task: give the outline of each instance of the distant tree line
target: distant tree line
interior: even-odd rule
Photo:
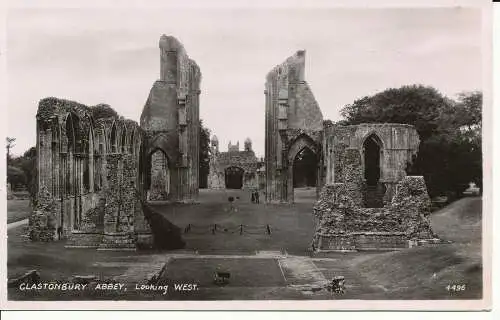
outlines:
[[[36,192],[37,185],[36,184],[37,177],[36,162],[36,148],[32,147],[26,151],[23,155],[15,157],[10,156],[10,149],[12,145],[9,146],[9,138],[7,138],[7,182],[10,183],[13,190],[26,189],[29,193],[32,200]],[[15,138],[10,138],[11,140],[15,142]]]

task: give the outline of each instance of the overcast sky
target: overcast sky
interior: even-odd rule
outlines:
[[[239,140],[242,147],[245,137],[251,137],[256,154],[264,156],[264,83],[267,72],[298,50],[306,49],[306,78],[326,119],[339,120],[339,109],[357,99],[393,87],[418,83],[433,86],[451,98],[460,91],[481,90],[481,16],[479,10],[452,8],[410,9],[333,9],[311,9],[175,9],[134,10],[114,9],[54,9],[18,10],[9,12],[7,30],[8,103],[8,135],[18,139],[13,154],[20,154],[36,143],[36,113],[38,100],[48,96],[70,99],[89,105],[107,103],[125,117],[138,121],[152,84],[159,78],[159,54],[158,41],[161,34],[173,35],[183,43],[190,57],[197,61],[203,75],[200,102],[200,114],[206,126],[219,137],[221,151],[225,151],[230,140],[234,143]]]

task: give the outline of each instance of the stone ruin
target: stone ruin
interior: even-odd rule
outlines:
[[[431,203],[423,177],[417,176],[406,176],[406,168],[416,155],[419,143],[419,138],[414,126],[399,124],[362,124],[350,126],[333,126],[325,128],[324,136],[325,182],[320,197],[313,210],[317,223],[312,247],[321,250],[388,250],[408,247],[410,240],[435,238],[430,226],[429,218]]]
[[[201,74],[198,65],[189,58],[182,44],[177,39],[163,35],[160,39],[160,78],[152,87],[140,118],[140,126],[134,121],[124,119],[107,105],[86,106],[76,102],[54,98],[40,100],[37,116],[38,199],[36,209],[30,220],[30,237],[34,240],[50,240],[68,238],[68,246],[133,250],[138,246],[147,247],[152,245],[153,239],[149,217],[161,218],[143,207],[143,199],[182,202],[197,201],[199,178],[199,101]],[[230,187],[253,188],[265,185],[267,203],[294,203],[294,168],[298,155],[306,149],[313,155],[316,191],[319,199],[314,208],[316,228],[312,247],[322,250],[392,249],[406,247],[409,240],[434,238],[429,222],[430,202],[423,177],[407,177],[405,170],[418,150],[419,138],[414,126],[400,124],[363,124],[348,126],[326,125],[317,102],[305,78],[305,51],[298,52],[271,70],[266,77],[265,102],[265,162],[261,167],[247,139],[244,152],[239,150],[239,144],[229,145],[227,152],[219,152],[217,138],[212,137],[209,185],[213,189]],[[162,221],[174,234],[178,234],[177,227]]]
[[[141,125],[120,116],[108,105],[87,106],[73,101],[55,98],[45,98],[40,101],[37,114],[37,145],[38,193],[34,212],[30,218],[29,231],[31,239],[45,241],[61,239],[67,239],[67,247],[132,250],[138,247],[153,247],[153,237],[149,222],[144,213],[142,200],[160,188],[166,190],[159,196],[172,201],[194,201],[198,193],[199,139],[199,86],[201,77],[199,69],[195,62],[189,58],[179,41],[174,38],[163,35],[160,39],[161,75],[152,88],[141,116]],[[167,163],[163,166],[158,166],[158,159],[153,156],[158,150],[163,157],[159,160]],[[158,170],[163,170],[163,181],[158,182]]]
[[[144,147],[143,152],[146,175],[146,190],[149,200],[164,200],[178,202],[195,202],[198,196],[199,182],[199,133],[200,129],[199,110],[199,102],[201,75],[200,69],[194,60],[190,59],[181,43],[173,37],[163,35],[160,39],[160,79],[153,84],[140,118],[140,124],[144,134]]]
[[[410,240],[435,238],[429,224],[430,201],[423,177],[406,177],[406,169],[418,152],[419,138],[414,126],[404,124],[373,123],[345,126],[324,123],[320,109],[305,79],[305,51],[299,51],[268,72],[266,80],[265,100],[266,110],[266,138],[265,157],[266,179],[266,201],[272,203],[294,203],[294,168],[298,154],[306,148],[315,156],[316,190],[319,199],[314,208],[314,215],[317,221],[314,239],[312,244],[315,249],[326,250],[389,249],[407,247]]]
[[[215,134],[211,139],[211,146],[208,181],[208,189],[261,189],[265,184],[264,175],[262,170],[263,164],[256,156],[252,148],[252,142],[248,137],[244,144],[244,150],[240,151],[238,141],[236,145],[229,143],[227,152],[220,152],[218,140]]]
[[[295,55],[291,56],[283,63],[272,69],[266,77],[265,92],[265,151],[266,199],[267,203],[290,203],[294,202],[293,181],[293,168],[294,160],[305,147],[315,155],[317,162],[316,186],[319,194],[323,169],[319,164],[322,160],[321,147],[322,142],[323,118],[321,111],[308,84],[305,80],[305,51],[298,51]]]

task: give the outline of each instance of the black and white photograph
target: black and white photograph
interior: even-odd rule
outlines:
[[[82,0],[79,6],[12,6],[6,12],[5,41],[1,53],[5,63],[5,186],[5,241],[2,307],[28,310],[55,302],[50,308],[104,309],[115,301],[127,302],[122,308],[197,309],[383,309],[482,310],[490,308],[492,260],[491,159],[486,151],[491,144],[491,35],[491,4],[486,1],[452,6],[338,6],[277,5],[229,3],[223,5],[91,6]]]

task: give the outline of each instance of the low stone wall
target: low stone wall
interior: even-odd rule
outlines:
[[[409,247],[409,243],[404,233],[393,232],[395,233],[387,232],[353,232],[355,233],[331,235],[319,235],[317,251],[347,251],[370,250],[380,251],[387,250],[395,250],[407,248]]]
[[[91,232],[73,231],[68,238],[68,240],[66,243],[65,248],[98,248],[103,238],[102,232]]]
[[[324,187],[321,193],[320,198],[314,207],[314,215],[318,222],[313,240],[313,248],[321,250],[389,250],[409,247],[409,240],[433,239],[437,238],[432,231],[429,218],[430,210],[430,199],[428,195],[423,177],[409,176],[400,181],[396,188],[396,193],[391,202],[382,208],[365,208],[361,207],[347,184],[341,183],[335,183]]]

